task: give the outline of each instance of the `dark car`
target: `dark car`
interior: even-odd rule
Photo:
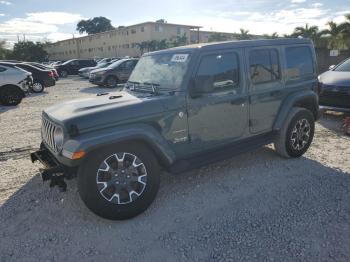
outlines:
[[[91,71],[89,81],[94,84],[101,86],[114,87],[118,85],[116,84],[124,83],[128,80],[130,75],[135,67],[139,59],[122,59],[117,61],[105,68],[98,69],[93,71]]]
[[[47,87],[54,86],[56,82],[54,78],[54,76],[51,70],[44,70],[28,64],[24,63],[0,63],[5,65],[8,64],[16,65],[15,66],[28,72],[32,73],[33,81],[33,83],[31,87],[31,91],[35,93],[38,93],[43,92],[44,88]]]
[[[60,80],[59,79],[59,76],[57,70],[49,66],[38,63],[32,62],[26,62],[24,63],[29,64],[38,68],[45,70],[51,70],[56,81]]]
[[[319,76],[320,98],[320,102],[321,108],[335,111],[350,112],[350,58],[335,66],[331,66],[329,71],[324,73]]]
[[[318,115],[317,72],[316,57],[312,41],[305,39],[280,39],[271,40],[237,41],[187,46],[145,54],[140,58],[122,92],[100,94],[96,96],[63,103],[45,109],[42,115],[42,141],[40,150],[31,154],[32,161],[40,160],[47,168],[41,171],[43,180],[51,180],[51,186],[57,185],[66,190],[65,179],[77,178],[78,191],[84,203],[96,214],[109,219],[125,219],[133,217],[146,210],[155,198],[160,184],[161,170],[177,173],[204,165],[273,143],[278,154],[286,158],[298,158],[305,154],[313,141],[315,125]],[[203,193],[203,202],[209,196]]]
[[[85,59],[74,59],[65,62],[59,65],[55,66],[55,68],[60,76],[62,77],[66,77],[69,75],[77,75],[79,70],[82,68],[87,67],[93,67],[97,65],[97,64],[94,60],[90,59],[91,60]]]

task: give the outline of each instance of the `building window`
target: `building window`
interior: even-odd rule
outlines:
[[[163,27],[162,26],[157,24],[156,26],[155,24],[155,31],[158,32],[163,32]]]
[[[136,30],[135,29],[131,29],[131,34],[136,34]]]
[[[185,31],[184,32],[184,28],[180,27],[177,27],[177,34],[180,35],[184,35]]]
[[[141,32],[145,32],[145,28],[143,27],[141,27]]]

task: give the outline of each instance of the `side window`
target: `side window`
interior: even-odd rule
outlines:
[[[76,61],[73,61],[69,64],[72,66],[78,66],[79,65],[79,61],[75,60]]]
[[[278,51],[275,49],[261,49],[257,50],[250,51],[249,57],[250,71],[250,76],[253,84],[256,85],[276,81],[281,79],[280,66],[278,55]]]
[[[121,66],[121,69],[128,70],[132,70],[135,66],[135,62],[132,60],[124,62]]]
[[[3,72],[7,70],[6,68],[2,67],[0,67],[0,72]]]
[[[300,78],[314,74],[314,66],[313,59],[311,51],[309,47],[304,46],[302,47],[290,47],[286,48],[286,52],[287,70],[286,72],[288,80]]]
[[[240,78],[239,67],[239,62],[238,55],[233,52],[229,53],[216,54],[204,56],[201,60],[197,73],[196,78],[196,86],[200,87],[204,93],[213,93],[225,91],[233,91],[238,94],[239,88],[239,82]]]

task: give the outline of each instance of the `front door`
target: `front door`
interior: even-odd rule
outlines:
[[[118,72],[118,79],[122,81],[120,82],[126,82],[129,78],[132,72],[136,65],[137,61],[135,60],[129,60],[124,62],[117,68]]]
[[[274,122],[278,113],[281,104],[286,95],[286,90],[282,87],[284,87],[281,71],[281,57],[279,48],[269,47],[265,47],[261,48],[250,48],[246,50],[247,63],[248,67],[248,71],[250,75],[249,80],[250,106],[250,132],[254,134],[268,132],[272,130]]]
[[[193,82],[197,90],[200,90],[198,97],[189,97],[188,102],[188,117],[189,133],[191,140],[191,144],[194,151],[199,150],[207,149],[227,143],[231,142],[242,136],[248,124],[248,100],[245,88],[243,73],[242,50],[230,50],[232,51],[204,53],[199,60]]]

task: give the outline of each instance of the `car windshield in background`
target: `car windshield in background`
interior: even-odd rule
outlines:
[[[69,60],[63,63],[62,64],[62,65],[66,65],[73,61],[73,59],[71,60]]]
[[[172,53],[170,54],[160,54],[150,55],[142,57],[136,66],[129,79],[130,82],[139,83],[152,83],[157,85],[162,88],[166,88],[177,89],[181,84],[187,69],[189,62],[190,58],[190,54],[184,53]]]
[[[350,72],[350,59],[347,60],[335,68],[334,71],[339,71]]]
[[[125,61],[126,60],[119,60],[111,64],[106,68],[110,69],[114,69],[120,65],[121,63]]]

